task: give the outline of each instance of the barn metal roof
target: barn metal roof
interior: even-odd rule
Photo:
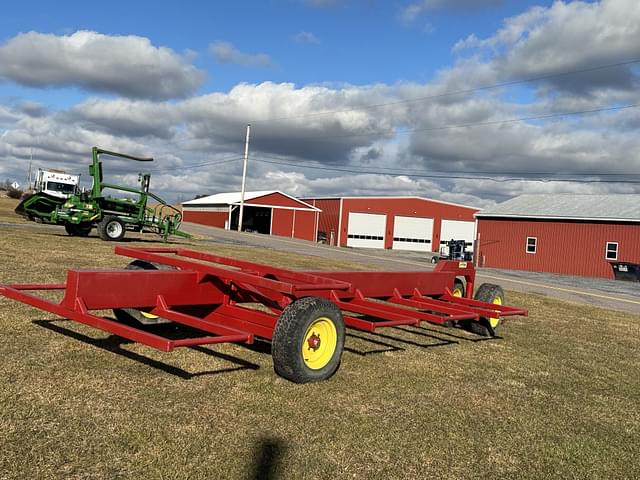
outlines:
[[[353,199],[376,200],[399,199],[418,199],[418,200],[465,208],[476,210],[480,210],[479,207],[469,206],[467,205],[429,198],[412,195],[399,196],[383,195],[378,195],[374,196],[340,196],[336,197],[334,196],[326,197],[322,196],[316,197],[309,197],[311,196],[304,197],[305,201],[322,200],[330,200]]]
[[[228,205],[230,204],[239,203],[241,199],[241,192],[229,192],[225,193],[220,193],[203,197],[181,203],[185,205],[220,204]],[[249,201],[264,196],[278,192],[276,191],[255,191],[253,192],[245,192],[244,200]]]
[[[479,218],[487,217],[518,218],[555,219],[609,221],[640,222],[640,194],[597,194],[526,194],[514,198],[490,208],[485,209],[475,215]]]
[[[228,192],[224,193],[220,193],[188,201],[182,203],[183,206],[192,207],[219,205],[223,206],[234,205],[239,205],[241,200],[241,192]],[[246,203],[259,198],[273,194],[279,194],[291,199],[300,204],[301,204],[301,208],[317,211],[321,211],[321,210],[307,203],[278,190],[270,190],[266,191],[261,191],[245,192],[244,197],[244,202]]]

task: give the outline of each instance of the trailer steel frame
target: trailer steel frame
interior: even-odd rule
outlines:
[[[484,319],[528,314],[524,309],[472,299],[476,271],[470,262],[442,261],[431,271],[398,272],[364,271],[349,272],[335,271],[296,271],[180,248],[136,248],[116,246],[115,253],[155,265],[165,265],[176,269],[116,270],[68,270],[66,283],[0,285],[0,294],[55,314],[163,351],[170,351],[178,347],[231,342],[252,344],[257,337],[272,341],[279,318],[287,307],[306,297],[319,298],[341,309],[345,327],[371,332],[383,327],[418,326],[423,322],[449,326],[464,322],[480,322]],[[199,330],[203,335],[184,339],[169,339],[152,332],[96,313],[102,310],[131,308]],[[466,295],[461,297],[451,294],[457,279],[465,279]],[[33,292],[62,291],[62,299],[57,303]],[[307,337],[309,348],[317,348],[320,338]]]

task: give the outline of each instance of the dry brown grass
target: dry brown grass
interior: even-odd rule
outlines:
[[[14,210],[20,201],[12,199],[5,197],[0,197],[0,223],[8,222],[15,223],[25,224],[29,223],[28,221],[19,215],[15,214]]]
[[[514,478],[603,479],[640,477],[640,436],[640,329],[638,319],[631,315],[565,303],[538,296],[507,292],[509,303],[530,309],[530,318],[514,318],[503,330],[503,338],[484,341],[463,332],[436,327],[387,329],[373,335],[349,330],[341,369],[330,381],[300,386],[280,379],[273,372],[267,344],[251,348],[235,345],[181,349],[167,355],[0,297],[0,479],[50,478],[204,478],[264,478],[257,473],[271,471],[274,478]],[[113,245],[93,235],[86,239],[67,237],[62,229],[1,226],[0,283],[62,281],[66,268],[123,266],[128,261],[112,254]],[[319,268],[319,260],[269,251],[178,240],[183,245],[286,266]],[[0,199],[0,224],[11,219],[6,201]],[[145,236],[127,245],[147,244],[155,237]],[[338,264],[325,262],[324,268],[340,268]]]

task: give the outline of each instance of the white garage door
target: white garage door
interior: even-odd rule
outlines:
[[[392,248],[398,250],[431,251],[431,245],[433,229],[433,218],[428,218],[395,216],[394,221],[394,231]]]
[[[384,248],[384,234],[386,226],[386,215],[349,212],[348,223],[348,231],[347,246],[365,248]]]
[[[474,222],[453,220],[444,220],[443,218],[441,225],[441,230],[440,241],[441,245],[445,245],[447,241],[454,239],[455,240],[465,240],[468,244],[472,244],[474,239]],[[470,246],[468,246],[467,250],[470,250]]]

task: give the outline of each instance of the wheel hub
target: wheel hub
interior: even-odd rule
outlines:
[[[320,347],[321,343],[320,335],[313,332],[311,336],[308,338],[307,342],[309,350],[317,351]]]
[[[114,237],[118,236],[122,232],[122,228],[121,225],[116,222],[112,222],[107,225],[107,231],[110,236]]]
[[[301,345],[301,352],[304,363],[309,369],[318,370],[324,368],[331,360],[336,350],[337,340],[338,339],[336,327],[331,319],[327,317],[319,317],[308,326]]]

